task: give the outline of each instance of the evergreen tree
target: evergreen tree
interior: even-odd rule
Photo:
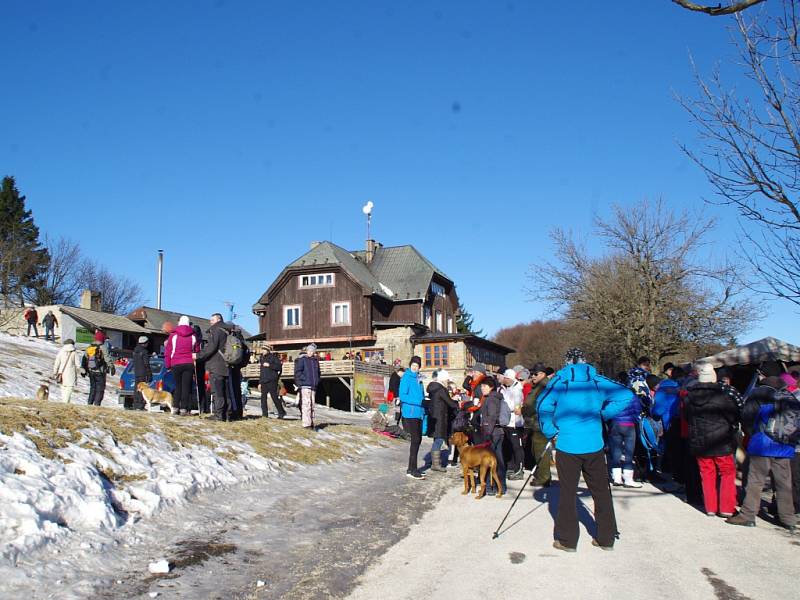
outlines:
[[[47,250],[41,246],[39,239],[39,231],[34,222],[31,211],[25,208],[25,196],[21,196],[17,188],[13,177],[5,176],[0,187],[0,303],[22,305],[31,290],[37,286],[49,262]]]
[[[482,335],[483,330],[474,330],[474,317],[465,307],[461,301],[459,301],[458,312],[456,323],[456,328],[458,333],[466,333],[478,336]]]

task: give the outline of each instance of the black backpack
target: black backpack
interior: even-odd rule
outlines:
[[[762,430],[769,438],[779,443],[794,446],[800,445],[800,400],[792,393],[785,391],[780,391],[775,394],[775,401],[773,413],[768,419]]]

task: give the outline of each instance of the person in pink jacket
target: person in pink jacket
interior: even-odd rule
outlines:
[[[165,346],[165,366],[170,369],[175,379],[174,404],[175,414],[185,416],[190,414],[190,406],[192,382],[195,370],[192,354],[200,351],[200,345],[190,324],[188,316],[181,316],[178,325],[170,334]]]

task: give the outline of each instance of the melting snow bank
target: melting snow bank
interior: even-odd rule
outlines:
[[[168,505],[184,503],[199,491],[249,482],[266,474],[302,468],[302,462],[330,462],[350,453],[358,453],[387,443],[364,429],[335,426],[315,433],[302,430],[297,423],[250,421],[232,424],[209,423],[197,418],[179,418],[54,404],[2,400],[0,409],[18,409],[29,424],[20,432],[20,423],[0,416],[0,470],[0,566],[15,566],[24,558],[28,564],[38,550],[89,533],[93,539],[133,528],[138,520],[152,516]],[[116,424],[112,430],[97,425],[73,430],[58,428],[58,415],[47,415],[53,411],[67,411],[70,417],[77,411],[102,422],[112,414]],[[36,418],[55,422],[54,429],[36,428]],[[136,434],[148,421],[153,428]],[[245,441],[250,435],[259,451]],[[38,404],[35,414],[24,413]]]

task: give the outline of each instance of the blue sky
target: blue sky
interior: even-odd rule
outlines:
[[[351,249],[364,247],[365,223],[360,208],[368,200],[375,202],[373,236],[386,245],[411,243],[456,280],[460,296],[485,332],[548,315],[544,306],[528,301],[523,290],[528,265],[551,259],[550,228],[567,227],[592,244],[589,228],[594,214],[607,214],[609,204],[661,197],[674,206],[702,210],[721,219],[713,254],[721,256],[730,249],[735,221],[728,211],[702,204],[712,193],[702,174],[680,153],[678,141],[695,142],[695,131],[672,94],[693,92],[689,52],[704,71],[731,54],[726,20],[688,13],[667,0],[598,3],[468,2],[215,2],[23,2],[4,6],[0,58],[6,89],[0,97],[0,173],[14,175],[42,231],[79,240],[86,253],[141,283],[148,303],[155,304],[156,249],[166,250],[164,308],[206,316],[233,300],[245,326],[256,328],[249,308],[285,265],[308,249],[310,240],[329,239]],[[767,302],[768,318],[741,337],[744,342],[770,334],[800,342],[796,313],[791,305]]]

